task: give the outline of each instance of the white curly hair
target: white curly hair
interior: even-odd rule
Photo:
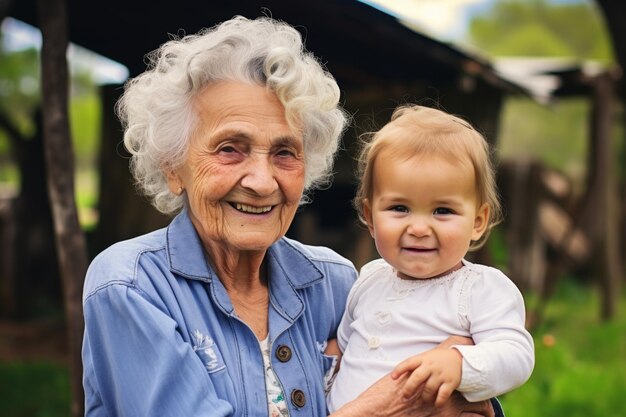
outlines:
[[[140,190],[149,197],[156,209],[165,214],[173,214],[184,206],[184,197],[173,194],[168,188],[166,172],[178,168],[184,163],[191,135],[198,121],[192,106],[193,98],[207,85],[223,81],[249,82],[264,85],[277,96],[285,109],[288,122],[292,127],[299,126],[303,132],[305,164],[305,194],[302,201],[306,201],[306,192],[329,182],[335,154],[338,148],[341,135],[347,123],[347,113],[339,106],[340,92],[337,83],[312,54],[305,49],[300,33],[289,24],[266,17],[251,20],[238,15],[227,21],[192,35],[172,39],[147,55],[149,69],[126,83],[124,93],[117,103],[116,110],[124,128],[124,145],[131,154],[130,168]]]

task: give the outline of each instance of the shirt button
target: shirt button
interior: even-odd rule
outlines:
[[[371,349],[377,349],[380,345],[380,340],[378,337],[374,336],[368,339],[368,348]]]
[[[277,349],[275,354],[277,358],[280,362],[286,362],[290,360],[292,355],[291,349],[288,346],[284,345],[280,345]]]
[[[304,407],[306,403],[306,398],[304,392],[301,390],[297,389],[292,391],[291,396],[291,400],[293,405],[300,408]]]

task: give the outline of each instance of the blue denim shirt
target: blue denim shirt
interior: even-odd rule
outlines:
[[[203,248],[187,213],[183,211],[164,229],[113,245],[95,258],[88,270],[83,297],[85,328],[83,346],[84,384],[87,416],[185,416],[267,416],[268,411],[263,362],[259,342],[249,327],[237,318],[225,288],[205,259]],[[356,272],[351,262],[327,248],[307,246],[284,237],[270,247],[266,256],[270,289],[269,338],[272,366],[282,386],[291,417],[327,415],[322,378],[332,361],[322,353],[326,340],[333,337],[344,310],[347,294],[356,277]]]

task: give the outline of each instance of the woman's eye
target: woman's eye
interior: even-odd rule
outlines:
[[[441,207],[434,209],[434,214],[436,215],[440,215],[453,214],[453,211],[450,209],[442,207]]]
[[[236,149],[232,146],[224,146],[218,151],[226,153],[232,153],[236,152]]]
[[[292,149],[284,148],[286,149],[281,149],[277,152],[277,156],[284,157],[292,157],[296,155],[294,151]]]

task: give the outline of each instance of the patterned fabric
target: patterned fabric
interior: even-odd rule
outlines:
[[[260,342],[261,350],[263,355],[263,359],[265,367],[265,375],[268,403],[269,417],[289,417],[289,413],[282,388],[276,377],[275,373],[272,369],[270,361],[270,355],[268,342],[268,338],[267,338]]]

